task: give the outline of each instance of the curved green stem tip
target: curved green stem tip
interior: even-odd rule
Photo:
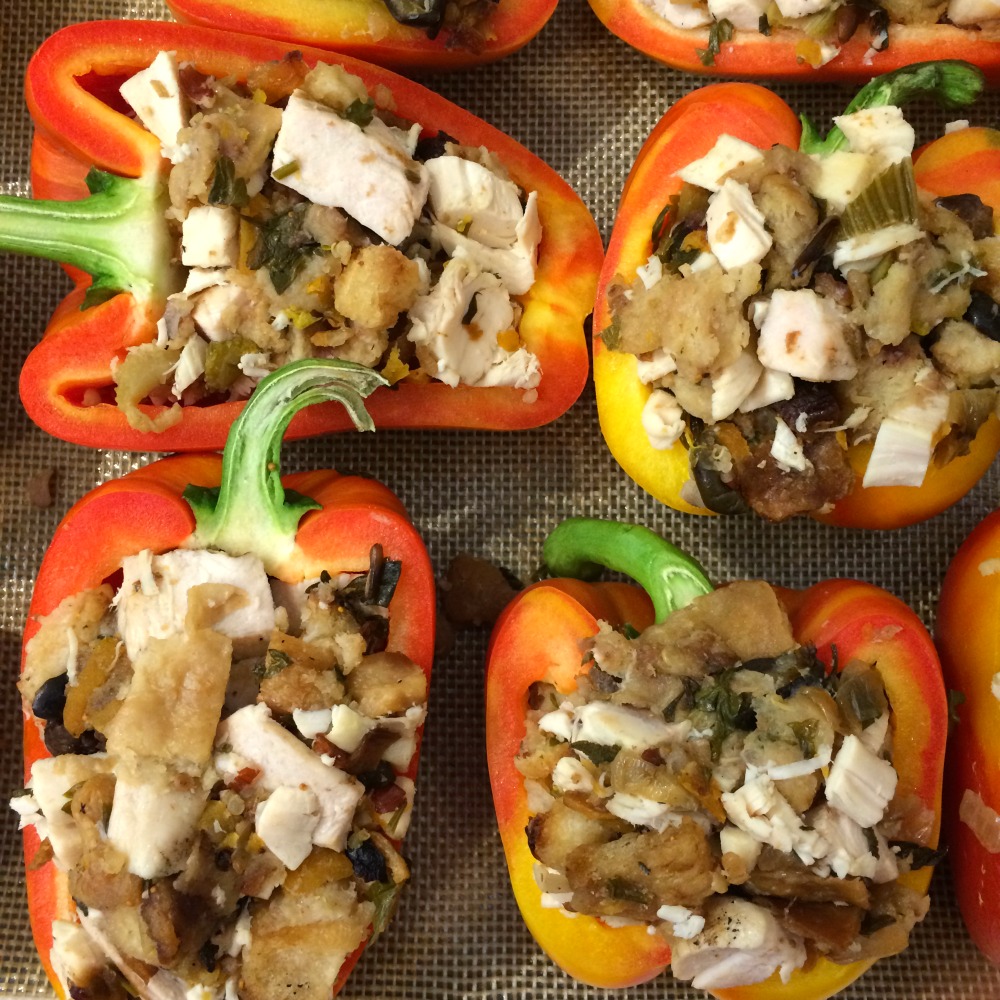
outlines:
[[[346,407],[356,428],[365,432],[376,429],[362,401],[377,388],[389,384],[379,373],[355,363],[326,359],[306,359],[283,366],[261,381],[230,430],[224,451],[221,484],[216,488],[189,486],[183,494],[195,514],[196,527],[193,538],[194,545],[221,549],[233,555],[252,553],[259,555],[268,569],[278,566],[293,549],[298,523],[306,512],[320,505],[308,498],[285,490],[281,482],[280,453],[285,431],[295,414],[311,404],[336,400]]]
[[[545,566],[553,575],[592,580],[605,568],[626,574],[642,586],[652,600],[656,622],[663,622],[670,613],[690,603],[695,597],[711,592],[713,587],[701,566],[692,557],[644,526],[589,518],[571,518],[559,525],[546,539],[543,549]]]

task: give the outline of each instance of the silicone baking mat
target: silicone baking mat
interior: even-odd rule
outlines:
[[[748,518],[708,519],[680,515],[655,502],[622,473],[603,444],[590,385],[571,412],[545,429],[511,434],[386,431],[360,437],[345,435],[286,446],[287,470],[331,466],[373,474],[399,493],[423,532],[440,579],[453,555],[468,551],[505,566],[524,579],[535,569],[545,533],[568,515],[610,516],[644,522],[694,553],[715,580],[757,575],[783,585],[800,586],[831,576],[860,576],[908,600],[931,626],[938,587],[948,560],[968,531],[1000,501],[1000,467],[993,470],[963,502],[929,524],[883,533],[834,529],[806,520],[773,527]],[[595,998],[615,995],[573,983],[544,956],[524,929],[511,895],[493,815],[485,764],[482,679],[487,633],[463,632],[435,665],[414,824],[406,846],[415,873],[392,927],[365,954],[341,995],[354,1000],[449,1000]],[[709,79],[671,71],[633,51],[606,32],[583,0],[563,0],[549,24],[522,52],[500,63],[461,74],[424,76],[425,83],[514,136],[554,166],[580,192],[607,239],[622,183],[643,139],[670,102]],[[3,675],[0,702],[0,801],[21,785],[20,709],[14,688],[22,628],[36,568],[60,517],[85,490],[152,457],[92,451],[51,439],[25,418],[16,393],[19,367],[69,283],[53,264],[6,256],[0,258],[0,425],[3,445],[0,466],[0,638]],[[904,955],[881,963],[841,995],[847,1000],[927,1000],[1000,997],[1000,972],[984,961],[970,943],[952,901],[946,863],[933,879],[932,909]],[[0,192],[28,194],[30,124],[21,89],[26,60],[45,36],[67,23],[99,18],[170,17],[158,3],[0,1]],[[14,813],[0,807],[0,995],[49,998],[52,994],[34,952],[27,919],[20,845]],[[775,88],[793,107],[824,121],[844,107],[854,88],[797,84]],[[626,992],[634,998],[701,997],[667,976]],[[953,117],[928,107],[912,111],[920,138]],[[53,503],[42,508],[28,495],[32,481],[53,477]],[[973,112],[978,123],[997,125],[1000,96],[990,95]]]

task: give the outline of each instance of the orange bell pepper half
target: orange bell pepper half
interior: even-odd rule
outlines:
[[[278,462],[282,433],[293,411],[320,399],[341,401],[358,419],[358,429],[373,430],[361,400],[381,379],[360,366],[330,361],[299,361],[269,376],[234,428],[224,455],[196,453],[162,459],[95,488],[76,503],[61,520],[37,574],[21,650],[39,630],[39,621],[68,597],[112,580],[126,557],[147,550],[160,554],[181,547],[220,548],[234,555],[250,552],[260,556],[269,574],[290,583],[318,578],[321,573],[367,573],[373,546],[381,545],[385,558],[400,562],[400,577],[390,600],[387,650],[404,653],[430,677],[435,633],[435,583],[426,548],[397,496],[375,480],[321,469],[281,477]],[[33,825],[23,830],[29,916],[38,953],[54,989],[66,1000],[51,960],[54,920],[72,920],[75,910],[66,874],[51,861],[35,864],[41,843]],[[26,786],[35,761],[50,756],[35,717],[26,713],[23,735]],[[364,942],[342,965],[332,992],[337,993],[365,948]],[[405,775],[415,777],[420,740]]]
[[[279,9],[267,0],[170,0],[169,7],[176,18],[184,23],[269,37],[297,45],[312,45],[397,69],[458,70],[501,59],[523,47],[542,29],[555,10],[557,0],[490,0],[481,25],[468,29],[450,26],[448,20],[437,30],[395,20],[384,0],[300,0],[287,9]],[[443,3],[425,5],[429,7],[443,7]]]
[[[675,172],[706,154],[724,133],[766,149],[777,143],[798,149],[802,125],[787,104],[769,90],[752,83],[723,83],[704,86],[682,97],[665,113],[642,147],[625,183],[599,283],[594,316],[594,380],[602,435],[619,464],[642,488],[674,509],[690,513],[713,513],[686,500],[683,491],[690,478],[689,455],[683,440],[664,450],[653,448],[641,427],[642,410],[652,390],[638,379],[635,355],[608,349],[598,332],[611,325],[612,315],[606,291],[617,277],[633,275],[652,253],[651,231],[661,211],[682,185]],[[847,455],[856,477],[852,490],[829,510],[810,515],[825,522],[849,527],[894,528],[926,520],[953,505],[979,482],[1000,450],[1000,421],[993,414],[979,429],[967,452],[942,465],[932,462],[921,487],[881,486],[865,488],[861,485],[872,443],[853,444]],[[934,196],[974,192],[1000,215],[1000,133],[990,129],[971,128],[943,136],[916,152],[914,170],[917,185]]]
[[[773,27],[767,36],[757,30],[735,29],[727,40],[718,39],[718,51],[712,56],[711,26],[679,29],[643,0],[589,0],[591,8],[610,32],[644,54],[675,68],[714,75],[816,82],[835,81],[861,81],[918,62],[937,59],[963,59],[980,67],[993,84],[1000,81],[1000,22],[994,20],[978,27],[954,25],[950,23],[914,25],[895,24],[888,28],[888,45],[877,52],[873,47],[870,30],[860,27],[849,40],[836,46],[840,50],[829,60],[818,42],[803,31],[789,27]]]
[[[1000,965],[1000,900],[996,894],[1000,879],[1000,700],[997,689],[1000,682],[1000,551],[1000,511],[987,516],[964,541],[947,569],[941,589],[935,632],[948,688],[958,695],[947,761],[946,823],[945,835],[950,851],[952,874],[959,905],[967,930],[982,953],[994,964]]]
[[[590,569],[588,560],[639,577],[647,590],[625,583],[586,583],[574,578],[554,578],[529,586],[514,599],[496,622],[489,646],[486,680],[486,737],[488,765],[497,819],[513,892],[528,929],[548,956],[574,979],[601,988],[623,988],[653,979],[670,965],[668,942],[642,926],[610,927],[595,917],[580,913],[570,918],[556,909],[544,908],[525,831],[530,816],[523,778],[514,764],[526,732],[529,690],[535,682],[550,682],[561,692],[571,692],[591,665],[582,661],[581,643],[597,633],[599,621],[641,630],[711,587],[691,560],[674,548],[635,563],[636,553],[656,551],[654,534],[638,527],[576,518],[559,526],[546,543],[545,560],[549,568],[576,573]],[[815,645],[819,659],[833,669],[856,659],[877,664],[895,716],[894,765],[899,776],[896,795],[911,795],[934,818],[928,846],[938,844],[948,705],[933,641],[913,610],[879,587],[852,580],[830,580],[797,592],[775,588],[789,615],[797,641]],[[714,992],[725,1000],[824,1000],[850,984],[872,965],[871,960],[842,966],[817,955],[783,984],[777,973],[763,983]],[[900,876],[901,883],[925,893],[933,871],[925,867]]]
[[[520,300],[523,310],[518,330],[523,345],[537,356],[543,373],[534,398],[513,387],[451,387],[439,382],[406,380],[376,393],[368,406],[378,428],[456,428],[508,430],[540,426],[558,417],[574,403],[587,380],[589,360],[583,324],[591,311],[603,250],[596,223],[577,195],[553,170],[513,139],[420,85],[383,69],[316,49],[300,49],[308,65],[335,60],[363,80],[370,92],[391,101],[394,113],[463,143],[493,150],[521,189],[537,192],[542,233],[534,285]],[[129,116],[117,88],[164,50],[208,75],[245,79],[253,69],[288,54],[287,43],[172,23],[109,21],[69,25],[46,40],[32,58],[26,76],[27,102],[37,129],[32,152],[32,181],[36,198],[73,201],[88,196],[87,173],[94,167],[117,176],[148,180],[136,193],[139,206],[123,209],[122,230],[97,229],[113,250],[128,246],[156,210],[163,167],[158,139]],[[123,293],[81,311],[90,280],[80,270],[67,268],[77,285],[55,313],[43,337],[25,360],[20,379],[20,396],[29,415],[43,430],[62,439],[93,447],[185,451],[221,448],[243,401],[181,407],[181,419],[158,432],[134,429],[114,403],[112,369],[130,346],[154,340],[165,294],[154,272],[147,295]],[[288,437],[298,438],[351,428],[342,408],[332,405],[312,407],[295,417]],[[0,247],[22,250],[13,236],[4,242],[4,213],[19,211],[24,199],[0,198]],[[165,406],[141,404],[142,413],[154,420],[166,413]],[[166,270],[170,252],[147,265],[152,272]],[[155,247],[142,251],[155,257]]]

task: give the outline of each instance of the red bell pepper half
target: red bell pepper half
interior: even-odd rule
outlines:
[[[594,332],[609,329],[613,318],[608,296],[609,286],[644,265],[654,249],[651,238],[663,210],[683,186],[676,173],[711,150],[721,135],[727,134],[764,149],[779,144],[811,153],[836,150],[844,138],[837,127],[821,142],[812,127],[805,134],[795,114],[777,95],[753,83],[724,83],[705,86],[684,96],[668,110],[646,140],[626,181],[601,275],[594,317]],[[635,355],[609,349],[602,336],[594,336],[594,377],[601,427],[606,443],[621,466],[639,485],[670,507],[690,513],[711,513],[692,502],[684,487],[691,481],[690,453],[684,439],[665,449],[655,448],[641,428],[642,412],[652,390],[637,375]],[[928,519],[958,501],[984,476],[1000,448],[1000,422],[993,414],[979,428],[967,451],[944,464],[931,463],[921,486],[861,486],[872,448],[871,441],[853,444],[846,455],[855,475],[854,487],[830,508],[811,515],[828,523],[852,527],[893,528]],[[933,196],[974,193],[1000,217],[1000,140],[995,129],[968,128],[943,136],[915,153],[914,174],[917,186]],[[941,64],[928,63],[871,81],[848,106],[847,112],[888,104],[900,104],[920,94],[967,104],[979,91],[982,81],[977,71],[961,63]]]
[[[24,651],[39,631],[40,621],[68,597],[98,587],[119,575],[124,558],[150,549],[155,555],[183,547],[220,549],[232,555],[251,553],[260,557],[269,575],[291,584],[341,573],[367,573],[377,546],[386,560],[399,563],[399,577],[388,604],[389,626],[386,650],[404,654],[430,678],[435,628],[435,592],[432,568],[422,541],[397,496],[375,480],[323,470],[280,476],[279,453],[284,429],[299,408],[331,399],[343,403],[361,430],[374,430],[362,400],[383,380],[363,367],[344,362],[308,360],[291,364],[267,378],[234,425],[224,454],[193,454],[163,459],[98,487],[79,500],[63,518],[38,571],[24,635]],[[41,841],[33,825],[24,829],[29,914],[38,952],[55,990],[64,991],[52,965],[53,921],[74,919],[76,910],[66,873],[39,851]],[[26,785],[36,762],[50,756],[39,720],[26,708],[23,734]],[[338,991],[366,945],[364,941],[342,965],[332,990]],[[412,779],[416,771],[421,727],[405,776]]]
[[[422,0],[417,4],[402,0],[300,0],[291,10],[280,10],[266,0],[172,0],[168,5],[178,21],[273,38],[295,44],[313,45],[397,69],[459,70],[506,57],[528,43],[543,27],[555,10],[556,0],[495,0],[451,5],[445,0]]]
[[[58,307],[42,339],[26,358],[20,381],[21,398],[32,420],[52,435],[87,446],[175,451],[221,448],[243,402],[185,407],[179,421],[157,433],[132,428],[114,403],[112,369],[130,347],[154,340],[166,294],[176,286],[162,211],[165,200],[159,140],[130,117],[117,91],[122,82],[167,50],[206,75],[245,79],[255,68],[288,55],[286,43],[169,23],[112,21],[71,25],[50,37],[35,54],[27,70],[27,102],[37,128],[32,153],[32,182],[37,198],[74,201],[91,196],[77,207],[0,198],[0,247],[67,262],[77,287]],[[579,198],[553,170],[511,138],[421,86],[379,68],[339,55],[336,60],[390,104],[397,116],[443,132],[459,142],[493,150],[522,190],[537,191],[542,232],[535,283],[519,300],[524,310],[517,330],[525,347],[537,356],[543,373],[534,399],[511,387],[450,387],[441,383],[404,381],[376,393],[368,406],[377,426],[384,428],[466,428],[507,430],[538,426],[557,418],[576,400],[586,381],[589,358],[582,326],[592,307],[603,247],[594,220]],[[351,427],[343,411],[333,404],[311,408],[295,418],[288,437],[299,438]],[[81,310],[91,283],[81,269],[88,269],[106,301]],[[308,48],[301,51],[308,65],[331,60],[331,54]],[[167,411],[164,405],[141,405],[142,412],[153,421]]]
[[[883,9],[874,8],[885,21],[879,25],[874,18],[863,28],[857,8],[842,8],[854,12],[857,26],[847,41],[838,41],[839,18],[829,18],[818,38],[804,28],[775,26],[762,33],[757,27],[736,29],[724,18],[698,28],[681,28],[672,24],[645,0],[589,0],[592,9],[610,32],[653,59],[679,69],[726,76],[813,81],[861,81],[911,64],[934,59],[964,59],[980,67],[992,82],[1000,81],[1000,22],[993,20],[979,26],[947,23],[890,25]]]
[[[601,620],[622,631],[642,630],[712,588],[695,562],[646,528],[579,518],[562,523],[545,541],[545,567],[561,576],[529,586],[516,597],[496,623],[489,648],[486,684],[487,756],[496,813],[514,895],[529,930],[547,955],[574,979],[603,988],[625,987],[652,979],[670,965],[669,943],[643,926],[612,926],[584,913],[571,917],[543,905],[525,830],[530,817],[524,779],[514,764],[525,736],[530,688],[537,682],[551,682],[561,694],[571,692],[592,665],[582,661],[581,643],[597,633]],[[829,580],[800,591],[777,590],[799,643],[814,645],[820,660],[836,670],[855,659],[877,664],[895,717],[894,764],[900,777],[896,796],[908,796],[931,816],[926,845],[937,845],[948,709],[937,656],[927,631],[909,607],[880,588],[852,580]],[[817,955],[783,984],[777,974],[757,985],[711,991],[728,1000],[787,997],[796,1000],[822,1000],[850,984],[872,964],[870,960],[842,966]],[[591,578],[601,565],[633,577],[642,584],[584,582],[576,576]],[[902,883],[926,893],[932,870],[923,867],[900,876]]]
[[[957,718],[949,738],[946,791],[946,836],[958,901],[966,927],[979,949],[992,963],[1000,965],[1000,903],[996,891],[1000,881],[1000,634],[996,625],[1000,614],[1000,511],[987,516],[964,541],[949,566],[942,585],[937,618],[936,637],[948,688],[957,695],[954,711]]]

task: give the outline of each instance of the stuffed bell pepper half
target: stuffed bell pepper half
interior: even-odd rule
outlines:
[[[360,429],[373,429],[362,400],[383,381],[367,369],[346,362],[306,359],[266,378],[233,427],[224,455],[195,454],[161,460],[92,490],[65,515],[38,573],[26,629],[19,689],[24,703],[25,790],[12,799],[24,829],[29,915],[41,960],[60,997],[326,1000],[340,988],[365,946],[390,920],[409,872],[400,843],[410,823],[434,638],[435,600],[432,570],[423,544],[397,497],[376,481],[322,470],[280,477],[278,466],[283,431],[298,408],[324,400],[341,400]]]
[[[77,284],[24,364],[19,390],[30,417],[52,435],[89,446],[179,451],[222,448],[230,425],[261,378],[290,360],[311,357],[348,359],[382,373],[392,386],[377,391],[368,404],[377,427],[518,429],[553,421],[577,399],[589,372],[584,322],[591,310],[603,250],[595,222],[578,197],[551,169],[513,140],[448,101],[385,70],[314,50],[291,51],[281,42],[159,22],[98,22],[69,26],[43,42],[27,69],[27,100],[37,128],[31,164],[34,194],[43,200],[0,198],[0,247],[68,263]],[[291,438],[351,427],[343,410],[331,403],[301,413],[290,429]]]
[[[899,106],[916,97],[934,97],[955,107],[971,102],[981,89],[982,75],[967,63],[926,63],[879,78],[864,86],[824,139],[774,94],[753,84],[718,84],[694,91],[673,105],[650,135],[626,182],[600,282],[595,318],[594,374],[602,432],[617,461],[643,488],[673,508],[698,513],[752,512],[776,522],[804,513],[838,525],[888,529],[930,518],[964,496],[983,476],[1000,448],[997,408],[1000,356],[1000,132],[962,122],[935,141],[914,152],[915,134]]]
[[[1000,900],[996,891],[1000,881],[1000,634],[996,625],[1000,618],[1000,512],[993,512],[978,525],[961,546],[949,566],[942,585],[937,618],[936,637],[946,681],[953,698],[955,719],[949,738],[946,790],[947,824],[945,829],[956,893],[965,924],[976,945],[991,962],[1000,966]]]
[[[535,940],[560,967],[577,980],[607,989],[641,983],[665,970],[718,997],[822,1000],[848,985],[880,958],[901,952],[929,906],[927,891],[936,854],[948,710],[939,665],[931,638],[909,607],[879,588],[851,580],[825,581],[798,593],[744,580],[714,590],[695,561],[643,526],[575,518],[560,525],[544,543],[545,567],[560,577],[541,581],[519,594],[496,623],[489,651],[486,700],[488,761],[497,816],[516,902]],[[642,585],[586,582],[602,565],[632,577]]]
[[[270,0],[169,0],[168,6],[177,19],[185,23],[220,28],[328,49],[397,69],[456,70],[498,60],[525,46],[544,26],[556,8],[556,0],[338,0],[299,0],[283,9]]]
[[[845,80],[860,81],[919,62],[935,59],[963,59],[978,65],[994,83],[1000,80],[1000,7],[995,0],[885,0],[881,2],[853,2],[849,0],[693,0],[590,0],[590,5],[606,28],[631,46],[667,65],[682,69],[731,76],[810,81]]]

